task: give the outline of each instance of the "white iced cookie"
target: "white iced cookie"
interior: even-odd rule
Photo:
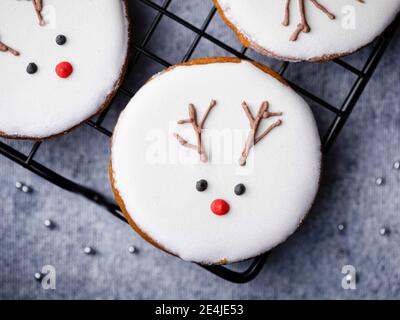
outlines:
[[[321,164],[320,139],[314,118],[306,102],[291,89],[281,78],[266,67],[237,59],[225,58],[196,60],[184,65],[175,66],[154,77],[138,91],[120,117],[113,136],[110,171],[113,188],[118,202],[132,226],[146,239],[158,247],[186,260],[208,264],[228,263],[243,260],[260,254],[274,247],[289,237],[297,228],[311,207],[318,188]]]
[[[387,0],[383,1],[369,0],[213,0],[222,18],[235,32],[243,44],[265,55],[284,60],[295,61],[305,60],[312,61],[321,61],[328,60],[352,53],[372,42],[393,21],[400,8],[400,0]]]
[[[36,0],[30,1],[0,0],[0,137],[43,139],[63,133],[81,123],[104,108],[112,98],[121,82],[125,68],[127,58],[129,31],[125,2],[120,0]]]

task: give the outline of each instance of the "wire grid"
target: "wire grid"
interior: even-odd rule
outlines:
[[[354,75],[356,79],[350,88],[344,101],[340,106],[334,106],[322,98],[303,88],[295,83],[288,81],[292,88],[305,97],[313,101],[316,105],[329,111],[334,117],[323,140],[323,152],[326,153],[331,147],[346,123],[375,70],[396,30],[400,20],[399,15],[393,24],[374,42],[372,51],[362,68],[357,68],[339,58],[332,62],[342,67],[343,72],[348,72]],[[216,15],[216,8],[212,8],[199,28],[170,11],[169,8],[173,0],[164,0],[160,5],[151,0],[128,0],[128,2],[139,2],[155,11],[156,15],[140,43],[132,44],[133,48],[128,69],[128,76],[137,64],[140,57],[145,56],[164,67],[168,67],[172,65],[162,57],[152,52],[146,48],[161,21],[165,17],[170,18],[196,35],[187,49],[181,62],[186,62],[191,59],[202,38],[206,39],[218,47],[237,57],[252,60],[246,54],[248,50],[244,47],[239,51],[208,33],[207,29]],[[108,198],[92,189],[72,181],[45,166],[34,159],[43,142],[34,143],[29,153],[24,154],[7,144],[0,141],[0,153],[39,176],[68,191],[81,195],[105,208],[113,215],[122,221],[127,222],[116,202]],[[221,266],[201,266],[209,271],[226,280],[237,283],[244,283],[250,281],[256,277],[263,267],[270,253],[270,251],[258,257],[254,258],[245,271],[237,271]],[[114,101],[94,120],[90,120],[85,123],[99,132],[111,138],[112,132],[103,126],[104,121]],[[129,99],[136,93],[124,85],[118,91]],[[279,74],[284,75],[290,63],[282,62],[276,70]]]

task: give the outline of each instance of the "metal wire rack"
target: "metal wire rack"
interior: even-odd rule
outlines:
[[[299,85],[289,81],[290,85],[299,93],[308,99],[313,101],[315,105],[325,109],[333,114],[333,119],[323,140],[323,152],[325,153],[331,148],[347,121],[378,65],[393,36],[400,22],[400,16],[393,23],[374,43],[371,51],[362,68],[357,68],[341,59],[332,62],[342,67],[344,73],[350,73],[355,76],[355,80],[349,90],[343,103],[338,106],[333,105],[324,99],[303,88]],[[155,15],[141,42],[133,44],[128,71],[128,75],[132,73],[141,56],[145,56],[163,67],[168,67],[172,64],[147,48],[151,39],[163,18],[171,19],[195,35],[192,41],[185,51],[182,62],[190,60],[202,39],[206,39],[229,54],[241,58],[251,60],[247,54],[248,50],[243,47],[239,51],[207,32],[212,21],[216,16],[216,9],[212,7],[200,28],[169,10],[174,0],[167,0],[157,3],[153,0],[128,0],[129,3],[137,2],[155,11]],[[122,221],[127,223],[118,206],[114,201],[90,188],[86,187],[67,178],[36,161],[35,158],[43,142],[35,142],[28,153],[22,153],[5,142],[0,141],[0,153],[11,160],[52,183],[66,190],[85,197],[108,210],[111,214]],[[268,258],[270,251],[258,257],[253,259],[245,271],[237,271],[221,266],[201,266],[205,269],[226,280],[237,283],[246,283],[255,278],[262,269]],[[114,101],[94,120],[90,120],[85,123],[96,131],[111,138],[112,133],[103,124],[109,111],[113,107]],[[119,89],[119,93],[130,99],[136,92],[126,83]],[[282,62],[276,71],[284,75],[290,63]]]

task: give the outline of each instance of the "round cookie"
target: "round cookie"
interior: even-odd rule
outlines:
[[[0,135],[11,138],[40,140],[64,133],[83,122],[106,107],[116,92],[122,80],[126,67],[129,38],[129,26],[125,1],[115,0],[71,0],[67,1],[57,0],[37,0],[29,1],[1,0],[0,5],[0,86],[1,90],[0,101]]]
[[[206,264],[221,264],[239,261],[256,256],[274,247],[289,237],[300,224],[312,205],[318,188],[321,164],[320,139],[314,118],[306,102],[291,89],[282,78],[266,67],[255,63],[231,58],[212,58],[197,60],[170,68],[154,77],[137,92],[121,115],[112,138],[110,173],[113,188],[117,201],[133,228],[152,244],[185,260]]]
[[[321,0],[213,0],[222,18],[236,33],[243,45],[271,57],[283,60],[294,61],[324,61],[350,54],[372,42],[393,21],[400,9],[400,0],[375,1],[371,0],[337,0],[333,1]]]

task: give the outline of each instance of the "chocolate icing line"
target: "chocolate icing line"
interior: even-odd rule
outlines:
[[[20,54],[19,52],[10,47],[6,45],[2,42],[0,40],[0,51],[3,52],[9,52],[15,56],[19,56]]]
[[[37,16],[39,21],[39,25],[41,26],[45,26],[45,22],[43,17],[41,13],[43,9],[43,4],[42,0],[32,0],[33,5]]]
[[[273,130],[283,124],[283,120],[278,120],[269,126],[264,132],[257,136],[257,132],[260,124],[263,119],[268,119],[272,117],[282,116],[283,112],[269,112],[269,103],[266,101],[262,102],[256,117],[253,116],[248,104],[244,101],[242,104],[243,109],[249,121],[250,127],[251,128],[239,161],[240,166],[245,166],[251,149],[253,147],[269,134]]]
[[[193,104],[189,104],[188,110],[189,114],[189,119],[180,120],[176,123],[181,124],[188,124],[188,123],[192,124],[196,137],[196,145],[190,143],[186,140],[176,133],[173,134],[174,136],[182,146],[195,150],[199,154],[201,162],[207,162],[208,158],[206,154],[202,140],[202,132],[205,122],[209,115],[212,109],[216,106],[217,102],[215,100],[211,100],[210,105],[206,111],[201,120],[198,124],[197,117],[197,112],[195,107]]]

